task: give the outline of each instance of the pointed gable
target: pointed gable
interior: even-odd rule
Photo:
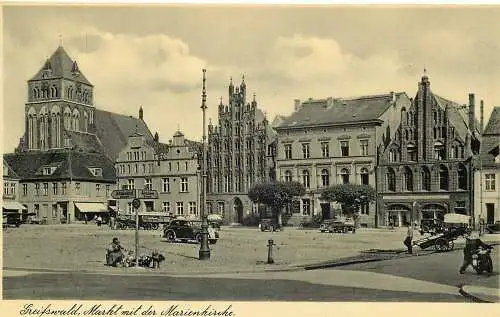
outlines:
[[[78,68],[76,61],[73,61],[63,47],[59,46],[49,59],[45,63],[43,67],[38,71],[36,75],[31,78],[30,81],[39,80],[44,79],[44,74],[48,70],[50,70],[50,74],[49,78],[62,78],[71,80],[93,86],[81,72]]]

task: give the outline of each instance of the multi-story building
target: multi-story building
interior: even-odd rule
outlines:
[[[418,91],[410,106],[400,110],[400,124],[378,150],[379,157],[377,171],[379,216],[377,220],[380,225],[400,226],[410,222],[413,203],[416,202],[418,213],[413,217],[417,221],[422,218],[442,218],[445,213],[451,212],[469,214],[473,206],[472,181],[472,156],[478,153],[480,137],[474,113],[475,109],[475,94],[469,94],[469,105],[460,105],[432,93],[428,76],[425,73],[418,85]]]
[[[141,134],[137,133],[130,135],[128,143],[118,156],[115,165],[117,173],[117,182],[120,189],[138,189],[153,190],[158,192],[158,197],[144,198],[139,211],[145,212],[158,211],[173,215],[191,217],[199,216],[200,180],[201,182],[198,160],[200,156],[201,144],[184,138],[183,132],[177,131],[168,144],[160,143],[157,135],[153,140],[149,140]],[[117,203],[120,213],[129,214],[133,212],[131,199],[120,199]]]
[[[97,109],[94,103],[94,87],[79,69],[77,62],[71,59],[64,48],[59,46],[32,79],[28,80],[28,95],[25,110],[25,133],[14,153],[4,155],[4,159],[19,177],[19,189],[18,201],[26,205],[30,213],[35,213],[48,222],[68,222],[78,219],[84,219],[83,214],[107,211],[107,205],[113,205],[107,194],[115,188],[115,172],[112,163],[126,143],[128,136],[136,130],[152,140],[151,133],[142,119],[143,109],[139,110],[139,119]]]
[[[476,206],[475,210],[476,220],[482,219],[486,224],[492,224],[500,219],[500,128],[500,107],[494,107],[487,125],[482,134],[482,139],[478,168],[475,173],[475,183],[479,185],[474,186],[475,192],[475,198]],[[482,119],[483,105],[481,102],[481,127],[482,125]]]
[[[252,102],[247,102],[247,89],[243,78],[241,85],[235,88],[231,80],[228,91],[229,95],[228,103],[224,106],[222,99],[218,106],[218,126],[214,126],[210,121],[208,129],[208,138],[207,173],[208,177],[207,186],[207,209],[209,213],[218,213],[229,223],[241,223],[245,216],[258,211],[247,195],[248,191],[254,184],[275,178],[274,159],[276,134],[270,125],[263,112],[258,108],[254,94]]]
[[[336,204],[320,200],[321,191],[326,187],[337,184],[366,184],[376,188],[375,169],[377,162],[377,148],[398,124],[401,109],[409,107],[410,101],[405,93],[392,93],[354,98],[344,98],[310,99],[302,103],[295,99],[295,111],[275,128],[278,134],[277,157],[277,178],[282,181],[299,181],[306,187],[306,195],[292,205],[289,223],[296,223],[319,213],[325,219],[333,217],[332,208],[337,208]],[[375,226],[375,203],[361,206],[359,222],[362,226]]]
[[[24,206],[17,201],[18,196],[19,192],[19,176],[15,172],[4,159],[3,162],[3,194],[2,205],[3,211],[16,212],[21,213],[27,210],[26,206]]]

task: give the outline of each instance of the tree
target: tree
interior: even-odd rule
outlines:
[[[265,183],[260,183],[253,186],[248,193],[248,197],[255,203],[261,203],[271,208],[276,215],[278,223],[281,227],[282,223],[282,210],[284,206],[291,203],[293,198],[305,195],[305,188],[301,183],[295,182],[267,182]]]
[[[331,186],[323,190],[321,194],[320,199],[331,202],[335,201],[341,205],[343,214],[353,217],[356,228],[359,215],[359,207],[363,204],[372,203],[376,198],[376,192],[374,188],[368,185],[350,184],[340,184]]]

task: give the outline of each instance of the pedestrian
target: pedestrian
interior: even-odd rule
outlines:
[[[100,227],[102,222],[102,217],[99,215],[96,219],[97,226]]]
[[[86,225],[87,223],[87,214],[84,214],[84,221]]]
[[[411,223],[409,225],[408,223],[408,228],[406,237],[403,243],[407,247],[408,251],[407,249],[408,254],[412,254],[412,247],[413,231],[413,227]]]
[[[468,236],[466,238],[466,245],[465,245],[463,253],[464,253],[463,263],[459,270],[460,274],[464,274],[468,266],[472,264],[472,257],[475,252],[480,248],[483,248],[488,249],[492,248],[491,246],[484,243],[479,237],[478,233],[474,232],[473,232]]]

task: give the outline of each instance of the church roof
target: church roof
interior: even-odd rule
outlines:
[[[6,175],[4,172],[3,178],[18,179],[19,179],[19,177],[16,172],[12,169],[8,163],[6,161],[4,156],[3,160],[4,167],[4,171],[8,172],[7,173]],[[6,170],[5,168],[6,166]]]
[[[483,130],[483,135],[495,135],[499,136],[500,134],[500,107],[494,107],[489,119],[489,120],[484,131]]]
[[[438,105],[444,110],[448,107],[448,117],[452,125],[455,129],[459,136],[464,140],[469,131],[468,107],[465,107],[457,103],[444,98],[434,94],[433,95]],[[479,123],[476,119],[475,126],[475,130],[473,131],[476,136],[479,135]]]
[[[482,136],[482,141],[480,153],[481,163],[482,168],[500,168],[500,163],[495,163],[495,158],[498,154],[498,149],[500,145],[500,107],[494,107],[485,130]]]
[[[99,140],[108,156],[113,160],[117,158],[120,152],[126,145],[128,141],[128,137],[133,134],[136,133],[143,135],[146,141],[153,141],[153,136],[144,121],[134,117],[96,109],[94,115],[96,133]]]
[[[112,161],[103,154],[95,153],[85,153],[76,151],[60,150],[55,151],[43,152],[29,152],[5,154],[4,159],[20,177],[21,181],[38,180],[46,180],[48,181],[60,179],[69,179],[85,181],[115,182],[115,170]],[[94,176],[88,168],[102,168],[102,176]],[[55,167],[54,172],[50,175],[44,175],[43,170],[44,167]]]
[[[369,121],[378,120],[381,115],[385,112],[392,102],[392,94],[383,94],[381,95],[375,95],[351,98],[310,99],[303,102],[300,108],[282,121],[276,129],[303,127],[314,125],[320,125],[341,124],[354,123],[362,121]],[[405,93],[395,93],[396,97]]]
[[[52,74],[48,78],[63,78],[71,80],[93,86],[78,68],[76,61],[73,61],[63,47],[59,46],[49,59],[45,62],[43,66],[29,81],[45,79],[42,76],[45,70],[50,69]]]

